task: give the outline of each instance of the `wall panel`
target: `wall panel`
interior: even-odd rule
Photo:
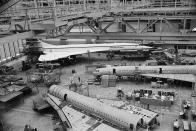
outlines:
[[[164,32],[175,33],[180,31],[179,28],[179,24],[174,22],[170,22],[169,24],[165,23],[162,23],[162,32]],[[155,30],[156,32],[160,32],[160,28],[161,30],[160,26],[161,24],[160,23],[156,23],[155,26]]]
[[[4,61],[6,56],[5,55],[3,44],[0,44],[0,61]]]
[[[16,56],[20,54],[19,51],[19,46],[18,41],[15,41],[14,44],[16,55]]]
[[[10,59],[11,58],[10,49],[8,43],[5,43],[3,44],[5,49],[6,59]]]
[[[22,44],[23,41],[22,40],[18,40],[19,50],[19,52],[22,52],[23,50],[23,42]]]
[[[11,57],[15,57],[16,56],[15,51],[14,44],[15,43],[11,42],[9,44]]]

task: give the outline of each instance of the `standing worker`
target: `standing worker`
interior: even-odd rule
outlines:
[[[28,125],[25,125],[24,131],[29,131]]]
[[[122,91],[121,87],[118,87],[117,92],[117,97],[121,99],[124,95],[123,91]]]

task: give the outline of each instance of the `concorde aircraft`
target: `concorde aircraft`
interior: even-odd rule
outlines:
[[[40,49],[43,53],[43,55],[40,55],[39,60],[40,61],[51,61],[60,59],[65,58],[69,58],[72,56],[74,56],[87,53],[89,52],[91,53],[96,52],[111,51],[124,50],[122,51],[141,50],[148,50],[152,48],[153,47],[146,46],[142,46],[138,44],[132,43],[113,43],[95,44],[79,44],[61,45],[54,45],[46,43],[42,41],[39,42]]]
[[[196,69],[196,65],[175,65],[171,66],[110,66],[103,68],[99,68],[94,72],[92,73],[97,76],[108,75],[125,76],[131,76],[137,73],[138,74],[144,76],[155,77],[162,78],[166,78],[171,79],[184,81],[191,82],[195,82]]]

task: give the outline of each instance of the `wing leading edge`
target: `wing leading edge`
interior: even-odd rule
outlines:
[[[96,52],[105,51],[109,50],[109,47],[98,47],[94,48],[84,48],[78,49],[80,48],[72,49],[67,49],[63,52],[55,52],[47,53],[43,55],[42,54],[39,58],[39,61],[48,61],[57,60],[57,59],[69,57],[69,56],[74,55],[84,54],[89,52],[91,53]]]
[[[142,76],[149,77],[163,78],[177,80],[189,82],[195,82],[195,76],[191,74],[141,74]]]

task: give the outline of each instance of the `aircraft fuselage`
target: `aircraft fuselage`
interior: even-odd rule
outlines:
[[[134,73],[148,74],[146,73],[163,74],[196,74],[196,65],[178,65],[176,66],[117,66],[102,68],[98,68],[94,73],[94,75],[100,75],[98,76],[105,75],[109,75],[126,76],[130,76],[136,74]]]
[[[70,104],[74,107],[84,110],[90,114],[91,114],[103,119],[108,122],[113,124],[114,125],[119,126],[119,127],[129,131],[131,130],[136,131],[136,128],[138,125],[139,124],[143,126],[141,123],[141,116],[136,115],[138,114],[131,113],[128,111],[123,110],[115,108],[111,106],[92,98],[81,95],[72,91],[68,90],[61,86],[56,85],[52,85],[49,90],[49,94],[54,96],[69,103]],[[147,115],[143,117],[148,117]]]

